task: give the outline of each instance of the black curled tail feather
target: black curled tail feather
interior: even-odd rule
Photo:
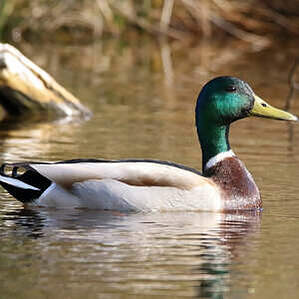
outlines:
[[[43,192],[50,186],[52,182],[47,178],[39,173],[28,164],[24,163],[17,163],[15,164],[3,164],[0,168],[0,183],[3,187],[5,189],[18,200],[24,203],[31,202],[40,197]]]

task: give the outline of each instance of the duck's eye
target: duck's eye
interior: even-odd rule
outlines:
[[[236,91],[236,87],[234,85],[231,85],[227,86],[225,90],[228,92],[235,92]]]

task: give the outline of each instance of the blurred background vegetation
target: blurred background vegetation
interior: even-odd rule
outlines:
[[[66,0],[0,0],[0,40],[11,40],[15,42],[34,37],[41,39],[53,39],[68,42],[74,40],[82,42],[88,42],[93,39],[105,36],[116,36],[125,35],[131,32],[145,32],[155,36],[167,36],[175,40],[181,40],[195,43],[200,38],[205,38],[230,35],[242,40],[262,46],[267,44],[277,37],[281,38],[299,36],[299,2],[295,0],[186,0]]]

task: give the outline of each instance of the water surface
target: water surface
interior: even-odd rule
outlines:
[[[276,121],[250,118],[234,124],[231,129],[231,143],[234,150],[246,164],[261,189],[265,210],[261,213],[228,214],[214,213],[180,213],[123,214],[112,212],[73,210],[69,211],[44,209],[26,210],[1,188],[0,193],[0,283],[1,297],[6,298],[130,298],[164,297],[235,298],[297,298],[299,291],[299,244],[297,240],[299,228],[299,186],[298,125]],[[32,45],[22,45],[24,53],[45,68],[85,103],[94,113],[89,121],[61,121],[32,123],[21,121],[0,127],[1,146],[0,151],[1,161],[52,161],[75,158],[151,158],[174,161],[201,169],[201,154],[194,125],[194,106],[197,95],[204,82],[215,76],[228,74],[241,77],[250,83],[258,95],[283,108],[288,91],[287,76],[296,53],[296,45],[288,44],[284,53],[279,46],[258,52],[241,44],[220,44],[203,43],[197,47],[186,48],[162,43],[153,43],[146,40],[134,45],[112,42],[97,43],[91,46],[39,46],[39,51]],[[298,93],[291,105],[292,112],[299,114]]]

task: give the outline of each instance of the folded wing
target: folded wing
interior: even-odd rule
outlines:
[[[209,182],[209,180],[202,176],[196,170],[168,162],[145,160],[127,160],[113,161],[93,160],[91,161],[81,160],[74,161],[66,161],[57,163],[45,164],[28,164],[35,170],[42,175],[62,186],[69,189],[74,183],[94,179],[113,179],[130,185],[139,186],[157,186],[174,187],[182,189],[191,189],[196,186]]]

